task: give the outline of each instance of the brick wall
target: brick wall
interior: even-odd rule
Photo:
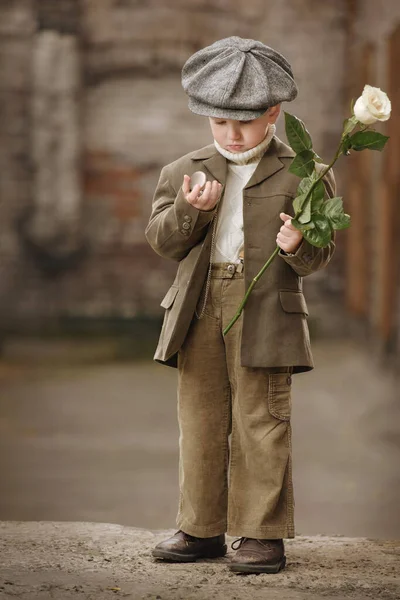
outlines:
[[[392,99],[392,115],[390,120],[375,127],[390,137],[389,143],[382,153],[376,152],[364,153],[349,163],[348,178],[361,186],[363,192],[357,202],[350,185],[346,187],[351,209],[358,202],[359,206],[354,215],[353,226],[348,233],[348,244],[345,259],[348,266],[344,280],[346,287],[346,307],[356,320],[360,321],[371,337],[374,350],[379,351],[386,361],[400,359],[400,264],[399,260],[400,248],[398,233],[400,226],[400,214],[397,208],[400,183],[398,164],[400,155],[399,136],[400,124],[397,107],[399,103],[399,78],[397,66],[400,40],[400,4],[394,0],[379,4],[370,0],[361,0],[357,5],[353,41],[349,58],[349,71],[356,74],[355,79],[359,78],[360,73],[367,72],[363,82],[359,81],[358,95],[362,90],[362,85],[367,82],[386,91]]]
[[[313,137],[315,149],[327,160],[332,156],[340,131],[347,94],[348,75],[349,19],[353,18],[346,0],[325,3],[315,0],[296,0],[268,3],[261,0],[185,0],[139,2],[135,0],[61,0],[56,3],[46,0],[0,0],[0,212],[1,249],[0,306],[3,320],[25,323],[34,318],[136,316],[140,314],[160,314],[158,304],[177,266],[160,258],[147,246],[144,231],[150,212],[152,195],[162,166],[184,154],[211,141],[207,121],[188,112],[186,97],[180,85],[180,68],[192,52],[220,38],[231,35],[257,38],[281,51],[291,62],[300,89],[299,97],[286,109],[304,119]],[[36,168],[33,153],[35,135],[34,102],[35,78],[32,59],[39,35],[51,31],[62,37],[75,36],[77,58],[82,79],[78,92],[79,112],[79,138],[75,158],[79,157],[81,196],[78,202],[76,229],[61,226],[65,220],[49,220],[48,230],[58,232],[55,241],[37,246],[27,243],[21,228],[21,217],[34,214],[43,194],[35,195]],[[335,290],[343,287],[343,240],[329,270],[315,277],[315,289]],[[364,29],[372,29],[380,18],[368,3],[368,11],[361,11]],[[60,215],[60,207],[68,207],[61,191],[54,194],[55,215]],[[388,21],[396,4],[388,1],[384,19]],[[339,191],[343,191],[344,179],[341,166],[337,171]],[[62,129],[60,147],[68,147],[68,133]],[[284,137],[282,118],[278,126],[278,135]],[[60,253],[59,247],[71,247],[70,253]]]
[[[19,291],[19,282],[24,266],[24,257],[17,230],[17,222],[21,212],[30,204],[32,189],[32,169],[30,139],[30,100],[32,87],[31,56],[35,23],[33,2],[29,0],[19,0],[15,2],[0,0],[0,7],[0,296],[1,320],[7,320]]]
[[[329,159],[333,153],[342,119],[343,89],[342,84],[332,86],[331,72],[335,72],[338,82],[343,80],[346,9],[344,2],[325,5],[317,2],[303,1],[268,3],[260,2],[207,2],[201,1],[163,3],[149,2],[139,7],[135,2],[104,2],[100,11],[96,2],[88,0],[84,3],[86,43],[85,66],[87,86],[85,112],[85,141],[88,160],[96,154],[107,153],[109,169],[118,171],[120,163],[131,165],[136,174],[134,187],[138,205],[137,213],[120,218],[116,215],[110,195],[117,195],[119,190],[98,189],[96,195],[87,195],[91,213],[98,224],[98,233],[104,239],[111,224],[119,245],[138,253],[147,253],[144,231],[150,211],[152,195],[162,166],[184,154],[211,141],[207,120],[190,113],[187,108],[187,99],[180,85],[180,71],[184,62],[193,51],[220,38],[235,34],[245,37],[255,37],[281,51],[291,61],[300,89],[299,98],[286,108],[305,120],[313,136],[315,148]],[[171,280],[176,266],[154,255],[151,261],[152,272],[159,285],[149,288],[149,307],[154,307],[161,297],[167,279]],[[284,138],[283,117],[278,125],[278,134]],[[326,52],[327,45],[336,48],[334,52]],[[134,231],[133,236],[125,235],[126,229]]]

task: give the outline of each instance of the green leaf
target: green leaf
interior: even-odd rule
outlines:
[[[317,247],[324,247],[328,246],[331,240],[331,232],[332,232],[329,220],[326,216],[319,213],[317,213],[312,216],[312,221],[308,224],[309,226],[312,222],[314,226],[312,229],[304,230],[303,233],[304,238],[311,244]]]
[[[316,173],[314,173],[310,176],[302,179],[299,184],[297,190],[297,191],[299,195],[306,194],[309,190],[316,179]]]
[[[298,219],[298,223],[304,224],[308,223],[311,219],[311,206],[310,197],[307,197],[307,194],[303,194],[296,197],[293,202],[293,206]]]
[[[350,151],[351,145],[350,137],[347,133],[343,138],[342,145],[342,151],[344,155],[348,155],[350,154],[349,149]]]
[[[293,160],[289,168],[289,172],[294,174],[300,177],[306,177],[312,174],[315,167],[314,159],[314,155],[313,151],[309,150],[304,150],[299,153],[296,156]]]
[[[342,230],[347,228],[350,227],[351,223],[351,218],[349,214],[345,213],[337,217],[334,221],[331,218],[330,221],[332,229],[338,230]]]
[[[285,112],[285,128],[286,134],[289,144],[296,153],[297,154],[305,150],[312,150],[312,142],[311,137],[304,124],[301,120],[294,116],[289,113]]]
[[[295,227],[304,234],[304,232],[309,230],[314,229],[315,226],[313,222],[311,220],[309,223],[305,224],[301,223],[296,219],[293,218],[291,221],[292,225]]]
[[[302,194],[298,196],[293,200],[293,205],[295,213],[296,214],[300,212],[302,210],[303,206],[306,196],[306,194]]]
[[[325,187],[321,179],[315,186],[311,194],[311,207],[312,213],[320,212],[320,209],[324,202],[325,191]]]
[[[316,153],[314,151],[314,161],[319,163],[323,163],[323,159]]]
[[[347,228],[350,226],[350,216],[344,212],[343,205],[343,201],[341,197],[334,197],[324,202],[323,207],[322,213],[329,219],[332,229],[339,230]]]
[[[351,133],[358,123],[358,121],[354,115],[353,116],[347,119],[343,122],[343,135],[346,135]]]
[[[304,224],[308,224],[311,220],[311,198],[309,197],[305,203],[302,211],[298,218],[299,223]]]
[[[325,192],[325,188],[322,180],[319,180],[312,191],[311,196],[311,212],[319,212],[320,207],[323,203]],[[315,182],[318,176],[315,172],[309,177],[303,178],[298,187],[297,191],[299,195],[304,197],[309,191],[311,187]]]
[[[365,149],[375,150],[382,151],[389,138],[389,137],[375,131],[359,131],[349,137],[350,147],[357,151],[361,151]]]

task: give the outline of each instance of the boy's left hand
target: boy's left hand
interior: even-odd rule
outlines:
[[[280,214],[280,218],[284,223],[280,229],[276,239],[277,244],[280,248],[286,252],[291,253],[295,253],[299,247],[303,238],[302,233],[291,224],[292,217],[282,212]]]

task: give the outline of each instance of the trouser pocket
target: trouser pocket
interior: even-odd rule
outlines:
[[[269,373],[268,398],[268,407],[270,414],[279,420],[285,421],[289,421],[291,416],[291,394],[292,378],[290,373]]]

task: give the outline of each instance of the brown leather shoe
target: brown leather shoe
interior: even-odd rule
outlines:
[[[193,562],[201,558],[213,558],[225,556],[227,549],[225,542],[225,534],[208,538],[198,538],[185,533],[180,530],[171,537],[158,544],[153,550],[152,554],[155,558],[167,560],[175,562]]]
[[[286,558],[284,554],[284,545],[282,539],[253,539],[244,537],[237,540],[232,544],[232,548],[238,551],[231,560],[229,567],[231,571],[247,573],[278,573],[286,565]]]

